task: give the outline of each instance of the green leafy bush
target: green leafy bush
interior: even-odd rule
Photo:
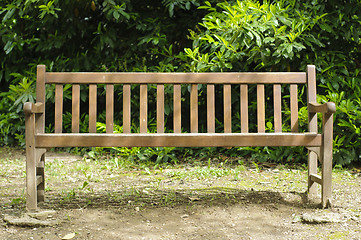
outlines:
[[[200,4],[196,1],[174,0],[155,1],[125,0],[66,0],[62,1],[58,0],[5,0],[0,2],[0,87],[2,94],[0,120],[2,127],[0,134],[1,144],[17,144],[17,135],[20,139],[24,132],[24,116],[21,111],[23,101],[33,101],[35,85],[36,64],[45,64],[48,71],[182,71],[180,60],[177,56],[190,41],[186,36],[189,28],[193,28],[201,18],[200,11],[195,8]],[[52,128],[51,123],[54,116],[48,114],[46,120],[48,129]],[[53,98],[50,91],[47,97],[51,104]],[[82,105],[86,105],[86,97],[82,98]]]
[[[281,70],[282,71],[289,71],[298,67],[297,62],[300,62],[302,53],[307,47],[322,46],[322,43],[313,35],[311,31],[314,26],[324,15],[317,15],[305,10],[295,9],[294,4],[283,1],[278,1],[274,3],[265,2],[262,4],[253,0],[247,0],[243,1],[238,1],[234,3],[228,2],[219,3],[215,8],[208,2],[200,8],[210,11],[203,19],[201,26],[205,29],[201,29],[199,33],[191,32],[191,39],[193,39],[193,49],[188,48],[184,49],[188,57],[192,59],[190,66],[191,71],[203,72],[204,71],[252,71],[256,70],[271,71]]]
[[[33,101],[35,85],[35,65],[44,63],[49,71],[152,71],[163,72],[186,71],[200,72],[211,71],[304,71],[307,64],[315,64],[317,68],[317,77],[319,85],[319,102],[334,101],[337,105],[334,128],[334,162],[341,165],[360,162],[361,158],[360,134],[361,118],[360,87],[361,78],[359,72],[361,68],[361,4],[360,0],[298,1],[294,0],[268,1],[245,0],[231,1],[165,0],[159,1],[121,0],[25,0],[5,0],[0,2],[0,90],[0,140],[3,145],[24,144],[24,117],[21,110],[23,101]],[[283,150],[270,148],[226,150],[227,154],[244,155],[251,155],[255,157],[270,156],[267,160],[279,161],[290,156],[297,161],[306,161],[299,148],[293,149],[285,155]],[[82,87],[81,129],[87,131],[87,89]],[[167,128],[171,127],[172,102],[166,102],[165,109]],[[299,113],[300,127],[305,128],[307,120],[306,108],[301,108]],[[54,116],[48,114],[46,119],[47,131],[51,130]],[[70,114],[65,114],[64,119],[64,130],[70,129]],[[47,97],[49,101],[47,108],[52,105],[53,93],[49,91]],[[191,151],[209,153],[216,150],[202,149]],[[121,109],[116,109],[116,118],[121,120]],[[172,95],[172,89],[165,87],[165,95]],[[155,95],[155,88],[149,87],[149,96]],[[289,117],[286,98],[284,116]],[[300,89],[300,101],[306,98]],[[154,115],[154,107],[149,107],[149,113]],[[164,155],[172,154],[179,150],[171,150]],[[233,129],[238,129],[237,121],[234,121]],[[156,128],[153,122],[150,126],[150,131]],[[104,91],[98,91],[99,96],[103,97]],[[222,123],[218,122],[217,127],[222,129]],[[186,105],[190,99],[184,98]],[[134,98],[134,104],[140,101]],[[254,151],[262,151],[258,155]],[[273,119],[266,119],[271,123]]]

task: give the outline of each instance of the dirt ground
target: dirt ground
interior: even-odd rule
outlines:
[[[305,169],[268,164],[223,165],[221,161],[210,163],[179,164],[175,166],[153,169],[146,167],[123,170],[118,160],[91,160],[68,154],[50,153],[46,159],[46,201],[40,205],[41,209],[56,210],[42,218],[56,224],[52,226],[16,226],[5,221],[6,216],[20,218],[25,212],[25,154],[19,150],[0,148],[0,239],[203,239],[361,239],[361,175],[358,169],[347,170],[339,169],[333,172],[333,209],[318,209],[319,198],[307,203],[304,192],[307,186]]]

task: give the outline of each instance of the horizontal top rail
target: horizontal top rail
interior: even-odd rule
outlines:
[[[95,72],[47,72],[45,78],[47,84],[273,84],[277,83],[292,84],[306,84],[306,72],[268,72],[252,73],[238,72],[216,73],[162,73],[122,72],[107,73]]]

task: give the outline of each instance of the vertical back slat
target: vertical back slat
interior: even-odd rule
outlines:
[[[209,84],[208,86],[207,84],[207,132],[210,133],[215,133],[215,87],[213,84]]]
[[[72,87],[72,132],[75,133],[79,133],[79,128],[80,110],[80,85],[78,84],[74,84]]]
[[[191,111],[190,115],[191,121],[191,132],[193,133],[197,133],[198,131],[198,85],[196,84],[192,84],[191,87],[190,105]]]
[[[45,83],[45,77],[46,69],[45,65],[38,65],[37,68],[36,90],[36,102],[40,102],[44,104],[45,106],[45,88],[46,90]],[[39,114],[35,117],[37,118],[36,121],[35,132],[40,133],[44,133],[45,127],[45,114]],[[44,110],[45,112],[45,108],[44,106]]]
[[[298,132],[298,94],[297,85],[295,84],[291,84],[290,87],[290,101],[291,119],[291,132]]]
[[[123,133],[130,133],[131,129],[131,85],[129,84],[124,84],[123,87]]]
[[[164,84],[158,84],[157,87],[157,133],[164,133]]]
[[[265,105],[264,88],[264,84],[258,84],[257,87],[257,118],[258,132],[260,133],[264,133],[265,131]]]
[[[308,157],[308,190],[309,196],[313,196],[316,195],[317,191],[317,184],[314,184],[314,183],[311,178],[311,174],[317,174],[318,170],[318,157],[315,151],[307,151],[309,152]],[[307,90],[308,92],[307,97],[307,101],[310,102],[316,102],[316,71],[315,66],[311,65],[307,65]],[[308,124],[309,132],[313,132],[316,133],[318,132],[317,119],[317,113],[314,113],[308,112]]]
[[[229,84],[225,84],[224,87],[224,132],[227,133],[231,133],[232,131],[232,124],[231,117],[232,119],[231,110],[231,85]]]
[[[113,133],[114,117],[114,85],[112,84],[107,84],[106,87],[106,133]]]
[[[62,128],[63,110],[63,85],[59,84],[56,84],[55,91],[55,133],[60,133],[62,132]]]
[[[140,133],[147,133],[147,114],[148,110],[147,89],[147,85],[145,84],[141,84],[140,87]]]
[[[311,65],[310,65],[308,66],[307,67],[307,78],[308,102],[311,102],[315,103],[317,102],[316,97],[316,73],[315,66]],[[309,113],[309,131],[312,132],[318,132],[317,121],[317,114],[315,113]]]
[[[181,85],[179,84],[174,84],[174,122],[174,133],[180,133],[181,131]]]
[[[279,84],[274,84],[273,88],[274,96],[274,128],[275,132],[282,132],[282,122],[281,105],[282,104],[281,97],[281,85]]]
[[[248,119],[248,85],[244,84],[243,83],[240,87],[240,104],[241,122],[241,131],[242,133],[246,133],[249,131],[248,124],[249,120]]]
[[[90,84],[89,87],[89,133],[96,133],[96,124],[97,116],[96,118],[97,110],[97,85],[95,84]]]

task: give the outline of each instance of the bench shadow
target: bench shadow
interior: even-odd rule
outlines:
[[[193,189],[159,190],[149,192],[145,189],[138,189],[130,191],[105,191],[94,193],[81,192],[70,195],[65,194],[61,195],[47,194],[47,201],[38,204],[40,208],[51,209],[65,209],[94,208],[98,209],[121,208],[127,209],[142,206],[142,208],[173,207],[197,205],[209,207],[214,206],[251,205],[251,204],[272,206],[278,208],[275,206],[286,206],[303,209],[308,208],[320,208],[319,200],[309,201],[306,193],[290,191],[291,192],[277,192],[268,190],[264,191],[242,190],[234,188],[216,187],[209,187],[211,188]]]

